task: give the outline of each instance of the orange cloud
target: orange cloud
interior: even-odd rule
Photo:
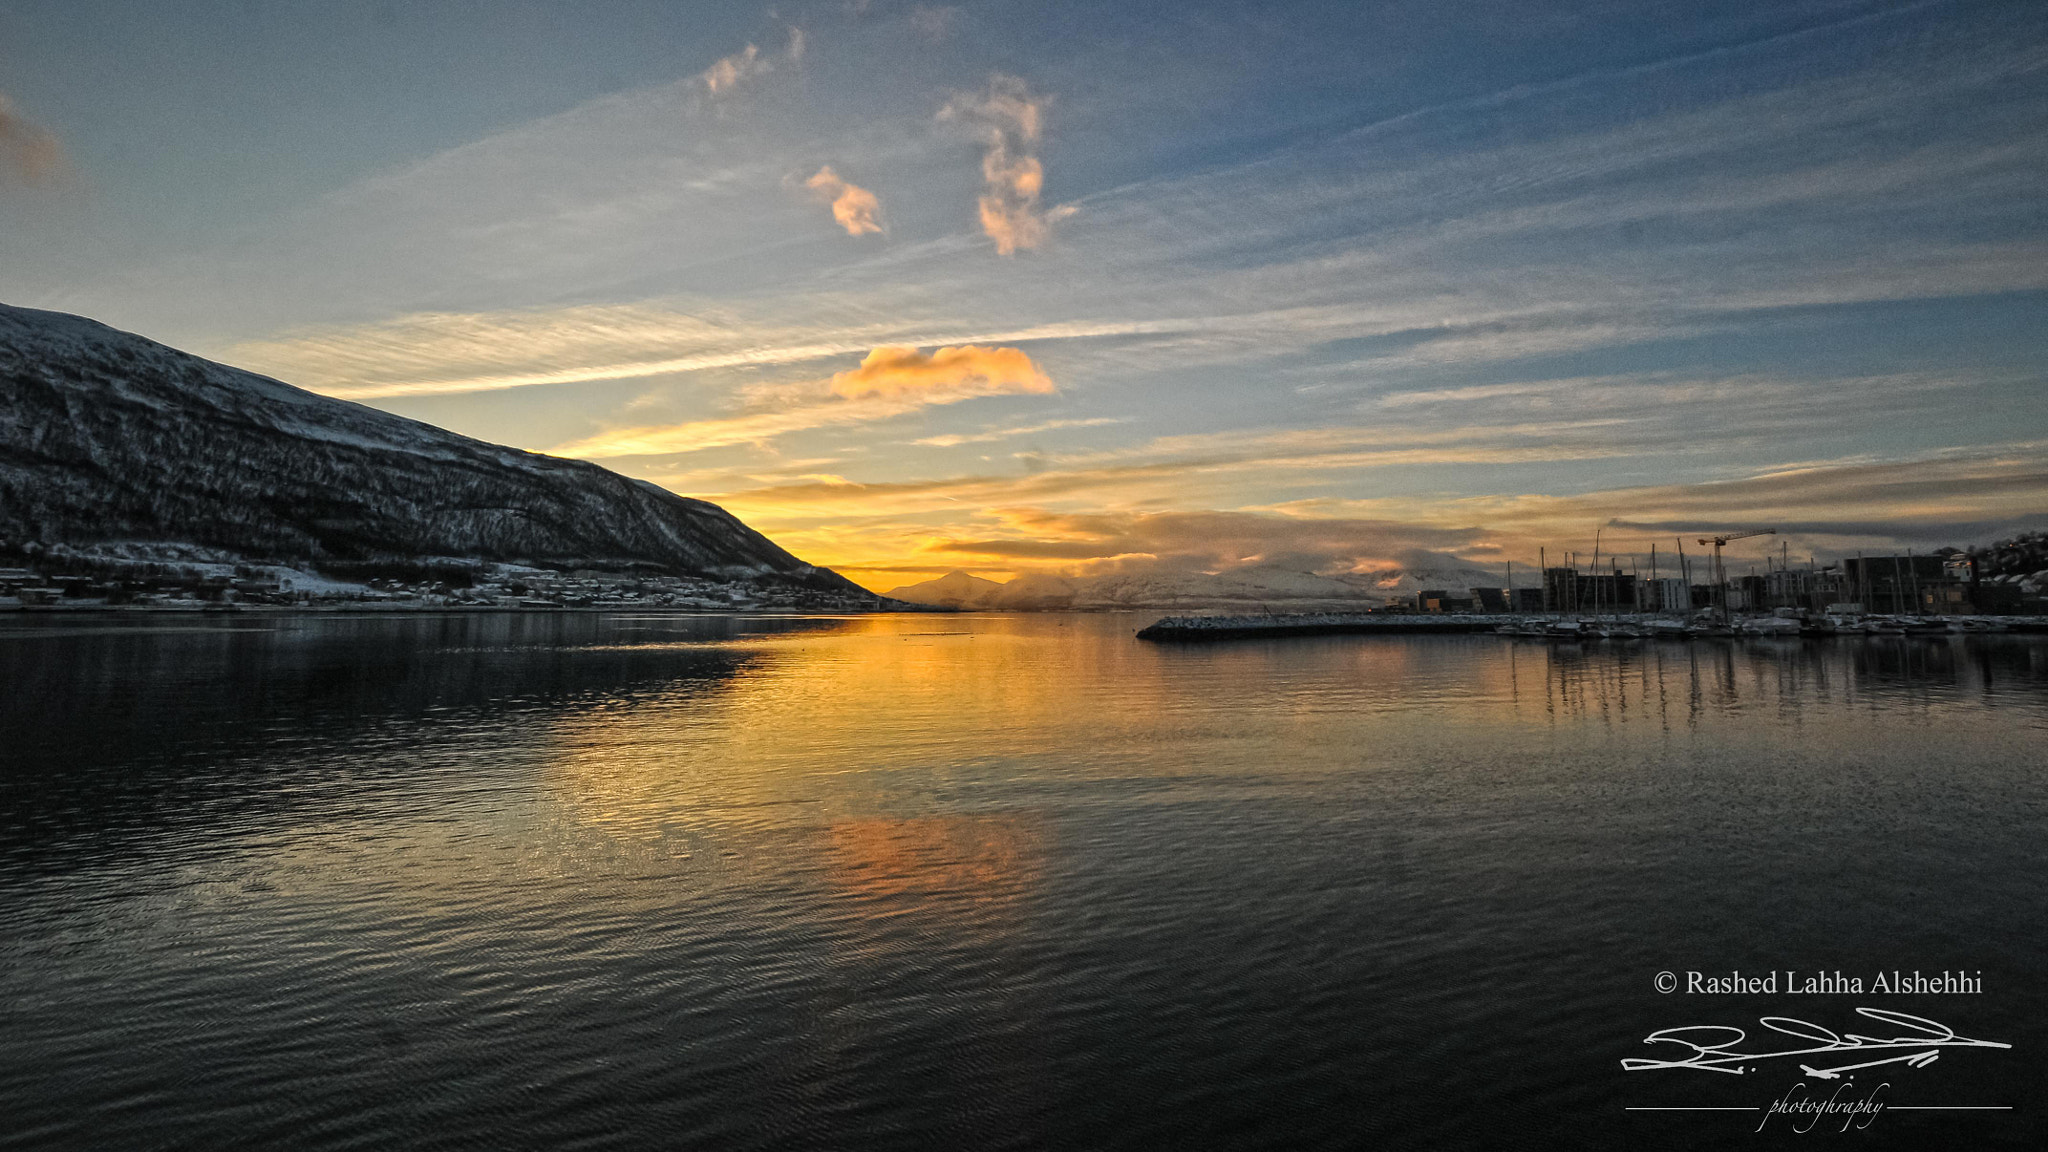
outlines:
[[[750,42],[742,51],[719,60],[699,75],[709,92],[716,95],[731,91],[742,81],[770,69],[768,62],[761,59],[758,47]]]
[[[554,454],[588,458],[675,454],[739,444],[766,444],[780,435],[828,426],[888,419],[926,406],[951,404],[982,396],[1019,393],[1048,394],[1057,390],[1048,376],[1019,349],[970,346],[940,348],[929,356],[912,347],[876,346],[857,367],[829,378],[758,390],[753,397],[762,409],[737,415],[683,423],[613,429],[550,449]]]
[[[730,92],[743,82],[774,70],[771,56],[763,54],[756,44],[750,43],[741,51],[721,59],[697,76],[714,98]],[[788,42],[783,57],[789,64],[800,65],[806,50],[806,35],[800,27],[788,26]]]
[[[892,398],[944,392],[1015,393],[1047,394],[1056,391],[1053,382],[1024,352],[1015,348],[996,348],[969,345],[958,347],[941,347],[929,356],[912,347],[884,346],[872,349],[858,368],[834,374],[829,385],[836,395],[850,399],[873,396]]]
[[[870,191],[843,180],[828,164],[806,181],[805,185],[820,201],[829,202],[834,219],[852,236],[883,232],[878,198]]]
[[[28,183],[39,183],[56,175],[63,166],[62,150],[55,136],[18,113],[11,102],[4,94],[0,94],[0,174],[15,174]]]
[[[984,231],[1004,256],[1041,245],[1049,236],[1051,222],[1073,213],[1071,206],[1044,212],[1039,204],[1044,182],[1044,169],[1034,151],[1041,134],[1045,101],[1032,93],[1023,80],[998,74],[992,78],[988,92],[957,97],[940,110],[940,120],[962,120],[981,127],[986,145],[982,167],[985,190],[978,200],[978,214]]]

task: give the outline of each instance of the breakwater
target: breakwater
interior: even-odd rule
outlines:
[[[1166,641],[1203,641],[1250,638],[1346,634],[1445,634],[1493,632],[1502,624],[1502,616],[1457,615],[1432,616],[1353,613],[1302,613],[1292,614],[1245,616],[1167,616],[1136,633],[1139,639]]]

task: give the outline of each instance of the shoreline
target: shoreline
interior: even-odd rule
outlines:
[[[950,609],[921,607],[862,608],[857,607],[745,606],[711,609],[707,608],[632,604],[524,606],[520,605],[466,605],[356,602],[350,603],[197,605],[21,604],[0,605],[0,615],[58,615],[187,616],[374,615],[380,616],[510,614],[540,615],[558,613],[598,614],[623,612],[709,618],[739,616],[855,616],[903,614],[949,613]]]
[[[1648,639],[1668,640],[1917,636],[1927,638],[1957,635],[2048,634],[2048,616],[1991,616],[1987,615],[1871,618],[1879,626],[1820,627],[1793,619],[1770,616],[1738,618],[1731,627],[1699,628],[1676,618],[1641,615],[1585,619],[1552,615],[1478,614],[1437,617],[1343,613],[1307,613],[1258,616],[1167,616],[1134,634],[1148,642],[1199,643],[1234,640],[1339,635],[1489,634],[1505,638],[1571,642]]]

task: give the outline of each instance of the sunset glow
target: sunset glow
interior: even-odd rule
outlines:
[[[1984,541],[2048,507],[2041,355],[2048,248],[2037,206],[2048,95],[2039,65],[2040,8],[1797,4],[1716,9],[1693,22],[1607,37],[1590,14],[1524,30],[1475,69],[1466,54],[1488,15],[1447,10],[1418,21],[1375,10],[1187,13],[1159,20],[1103,11],[1082,39],[1052,35],[1070,17],[1033,6],[820,6],[677,27],[663,54],[619,42],[612,80],[552,71],[516,113],[451,95],[441,117],[349,153],[299,184],[249,190],[231,205],[132,148],[123,115],[67,114],[84,81],[23,60],[0,84],[0,299],[74,311],[319,391],[532,450],[578,456],[724,506],[803,558],[884,589],[960,568],[980,574],[1222,571],[1256,563],[1331,574],[1437,559],[1534,566],[1543,548],[1637,554],[1713,528],[1774,526],[1773,554],[1828,557]],[[281,148],[318,149],[336,108],[273,93]],[[93,100],[198,117],[210,98],[126,77]],[[225,181],[244,161],[187,138]],[[75,32],[52,18],[23,28],[50,45]]]

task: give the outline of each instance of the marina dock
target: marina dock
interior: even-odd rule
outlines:
[[[2048,633],[2048,616],[1991,616],[1915,617],[1873,616],[1802,619],[1774,616],[1739,617],[1726,625],[1692,623],[1675,618],[1640,615],[1594,618],[1500,614],[1296,613],[1228,616],[1168,616],[1135,633],[1138,639],[1162,642],[1192,642],[1331,635],[1496,634],[1506,637],[1570,641],[1645,639],[1677,640],[1722,637],[1744,638],[1908,635],[1937,636],[2011,632]]]

